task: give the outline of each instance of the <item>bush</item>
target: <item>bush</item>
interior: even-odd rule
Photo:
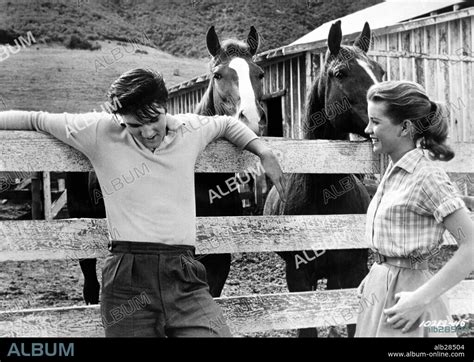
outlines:
[[[82,39],[77,35],[72,35],[66,40],[66,44],[65,44],[68,49],[77,49],[92,50],[96,50],[101,49],[101,45],[97,43],[93,44],[86,39]]]
[[[19,36],[15,31],[11,30],[6,30],[0,29],[0,44],[6,44],[15,45],[14,40]]]

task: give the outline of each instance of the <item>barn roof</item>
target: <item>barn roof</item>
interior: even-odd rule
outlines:
[[[416,1],[410,0],[386,0],[386,1],[337,19],[334,19],[325,23],[309,33],[298,39],[289,45],[303,44],[327,39],[331,25],[338,20],[341,20],[341,28],[343,34],[350,34],[361,31],[366,21],[369,22],[371,29],[376,29],[400,23],[401,22],[420,17],[442,9],[447,7],[466,2],[461,0],[420,0]]]

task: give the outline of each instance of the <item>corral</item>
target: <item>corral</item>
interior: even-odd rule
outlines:
[[[386,67],[388,79],[412,79],[424,85],[432,96],[451,105],[451,138],[457,157],[445,165],[445,170],[456,177],[474,173],[472,159],[474,135],[472,131],[472,113],[474,109],[472,77],[473,73],[473,47],[474,8],[467,8],[374,30],[375,41],[369,54]],[[35,197],[44,204],[45,220],[1,222],[1,260],[66,259],[103,256],[107,251],[106,222],[89,219],[71,220],[51,220],[51,197],[49,183],[49,172],[92,171],[89,162],[76,151],[46,136],[24,132],[1,132],[0,137],[0,172],[42,172],[36,183]],[[387,161],[373,156],[369,145],[342,141],[301,141],[301,116],[307,91],[320,65],[325,44],[320,42],[284,47],[257,55],[265,73],[265,100],[270,121],[267,142],[283,155],[282,166],[285,173],[340,173],[383,174]],[[304,216],[200,218],[198,222],[198,253],[247,252],[263,252],[310,249],[315,250],[364,248],[364,215],[322,216]],[[363,307],[355,296],[355,290],[348,290],[266,295],[257,295],[218,299],[232,330],[238,334],[275,329],[289,329],[354,323],[358,310]],[[50,308],[1,312],[0,334],[31,335],[35,325],[42,325],[41,332],[48,336],[98,336],[103,334],[97,306]],[[246,154],[242,155],[225,142],[218,142],[207,148],[197,165],[196,172],[239,172],[255,165],[256,159]],[[170,89],[172,95],[171,113],[191,111],[204,91],[207,81],[204,75]],[[466,280],[448,293],[452,314],[473,313],[474,282]],[[463,191],[468,193],[472,186],[463,177]],[[445,244],[454,244],[453,236],[445,236]],[[71,319],[82,321],[80,325],[69,325]],[[349,34],[343,39],[352,40],[356,34]],[[42,182],[43,186],[42,197],[37,193]]]

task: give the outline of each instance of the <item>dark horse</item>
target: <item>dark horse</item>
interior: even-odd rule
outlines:
[[[262,135],[266,125],[266,117],[260,102],[262,95],[262,86],[263,70],[253,62],[252,58],[256,54],[258,47],[258,33],[252,26],[246,42],[234,40],[226,40],[221,45],[215,30],[212,26],[207,32],[207,46],[212,58],[210,63],[211,77],[208,88],[194,113],[205,115],[229,115],[233,116],[241,121],[258,134]],[[231,191],[225,182],[235,174],[195,174],[196,212],[197,216],[237,216],[243,214],[242,202],[237,191]],[[69,216],[75,218],[82,218],[86,217],[101,218],[106,217],[99,184],[95,173],[68,173],[66,179],[68,194],[68,204]],[[219,297],[229,272],[231,259],[230,254],[212,254],[199,258],[206,268],[210,292],[213,297]],[[86,303],[98,304],[100,285],[97,278],[96,269],[96,259],[84,259],[79,261],[85,278],[83,293]],[[210,190],[217,190],[217,186],[226,196],[210,197]]]
[[[377,63],[369,59],[366,54],[370,43],[370,29],[367,22],[361,33],[352,46],[341,46],[342,37],[340,20],[331,26],[328,38],[328,50],[325,56],[325,61],[309,95],[304,122],[305,127],[304,131],[306,139],[348,140],[350,132],[365,137],[364,129],[368,121],[367,110],[366,92],[371,85],[382,80],[383,70]],[[288,178],[286,186],[287,202],[281,204],[275,188],[270,191],[264,209],[264,215],[356,214],[365,214],[371,198],[366,189],[356,176],[345,174],[293,174]],[[367,261],[368,255],[367,248],[353,250],[328,250],[323,254],[310,251],[283,252],[277,253],[285,260],[287,284],[290,292],[316,290],[318,279],[327,277],[327,289],[333,289],[357,287],[368,272]],[[353,184],[352,189],[338,197],[328,198],[327,191],[338,187],[349,180]],[[299,330],[299,336],[316,337],[318,332],[315,328]],[[348,325],[348,336],[354,336],[355,325]],[[340,112],[334,112],[335,105],[350,103],[350,107],[339,107]]]

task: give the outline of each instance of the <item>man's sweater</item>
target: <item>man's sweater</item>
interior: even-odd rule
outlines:
[[[167,134],[161,144],[153,153],[139,142],[108,113],[64,114],[53,114],[42,112],[7,111],[0,113],[0,130],[34,130],[47,133],[84,153],[90,160],[98,177],[104,199],[110,236],[114,240],[145,242],[157,242],[176,245],[195,245],[195,215],[194,170],[197,157],[209,143],[223,136],[242,149],[252,140],[258,138],[248,127],[231,117],[223,116],[205,117],[192,114],[167,115]]]

